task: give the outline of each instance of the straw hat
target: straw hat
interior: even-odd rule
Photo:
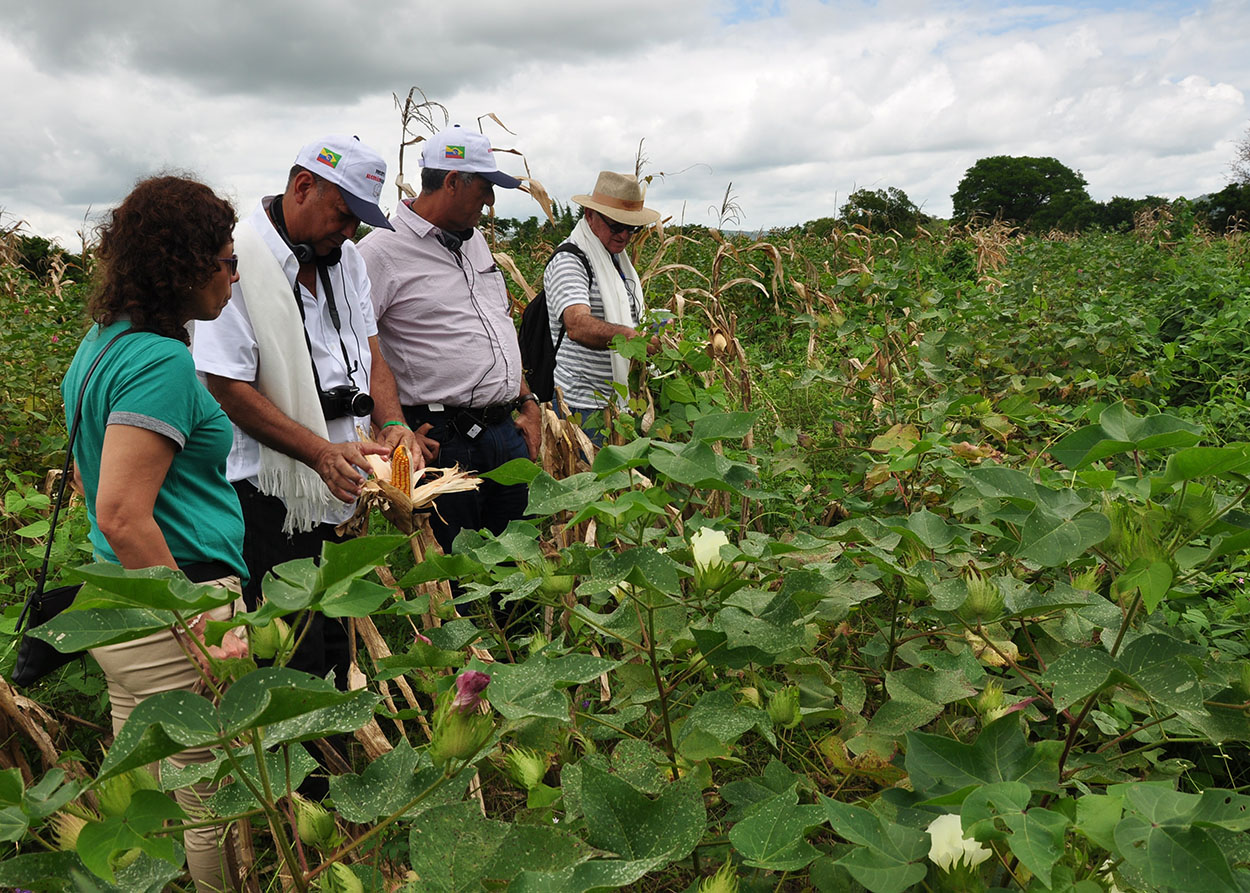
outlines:
[[[574,195],[571,200],[583,207],[592,209],[619,223],[634,226],[651,225],[660,219],[660,212],[644,207],[642,186],[634,175],[603,171],[598,176],[592,195]]]

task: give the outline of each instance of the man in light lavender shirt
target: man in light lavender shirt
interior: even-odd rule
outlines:
[[[484,473],[518,457],[539,458],[541,410],[524,379],[518,343],[505,281],[482,234],[475,228],[486,205],[494,205],[493,187],[516,188],[520,181],[499,171],[487,137],[455,126],[445,129],[426,142],[422,157],[422,191],[417,198],[401,203],[390,219],[395,230],[375,229],[358,246],[367,268],[382,354],[394,373],[405,418],[423,442],[432,463]],[[440,496],[431,526],[444,552],[448,553],[459,530],[487,528],[496,534],[524,514],[528,499],[527,487],[485,481],[479,491]]]

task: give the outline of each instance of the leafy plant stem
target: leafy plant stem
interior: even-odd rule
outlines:
[[[675,782],[679,777],[668,706],[668,695],[661,676],[655,648],[654,615],[654,609],[649,606],[646,608],[648,629],[647,642],[647,652],[658,694],[665,738],[665,746],[670,762],[670,772]]]
[[[1148,728],[1161,724],[1177,717],[1177,713],[1172,713],[1165,716],[1140,725],[1125,732],[1117,737],[1106,742],[1095,750],[1096,753],[1100,753],[1126,739]]]
[[[1113,658],[1117,656],[1119,648],[1135,614],[1142,600],[1142,596],[1140,587],[1136,592],[1133,600],[1130,605],[1113,646],[1109,655]]]

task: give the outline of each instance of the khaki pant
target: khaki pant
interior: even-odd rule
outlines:
[[[110,699],[114,735],[118,733],[136,706],[145,699],[161,692],[192,689],[201,677],[175,640],[172,630],[165,630],[137,640],[93,649],[89,652],[104,670]],[[226,867],[226,847],[235,848],[235,834],[218,825],[185,831],[184,838],[188,867],[198,893],[217,893],[230,889]],[[214,784],[203,782],[173,792],[175,799],[193,822],[212,818],[204,803],[217,789]],[[213,759],[209,748],[193,748],[168,758],[173,765],[179,768]],[[214,620],[227,620],[243,608],[241,599],[232,604],[215,609],[207,615]],[[237,593],[241,591],[239,577],[232,576],[209,582]]]

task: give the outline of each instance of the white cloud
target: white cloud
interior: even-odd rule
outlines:
[[[139,176],[165,168],[191,169],[247,210],[260,195],[278,190],[299,145],[324,133],[348,131],[375,145],[396,169],[400,131],[392,96],[417,83],[467,127],[494,111],[516,136],[483,122],[494,143],[524,151],[532,172],[559,200],[590,189],[599,169],[630,170],[641,139],[651,172],[661,172],[648,201],[668,214],[707,223],[731,180],[748,228],[781,225],[833,214],[852,189],[897,186],[932,214],[946,215],[961,176],[978,158],[1001,154],[1053,156],[1086,176],[1093,197],[1200,194],[1224,185],[1232,144],[1246,132],[1250,61],[1241,38],[1250,17],[1250,0],[1211,0],[1199,6],[1036,3],[804,0],[777,2],[638,0],[624,14],[593,4],[488,2],[434,9],[364,0],[348,7],[322,0],[223,1],[212,7],[158,0],[88,5],[75,0],[0,0],[1,119],[17,145],[0,174],[0,210],[71,244],[88,206],[99,211],[117,202]],[[497,211],[511,217],[539,213],[531,199],[501,191]],[[416,180],[416,152],[408,151],[406,177]],[[520,160],[504,156],[503,167],[522,173]]]

